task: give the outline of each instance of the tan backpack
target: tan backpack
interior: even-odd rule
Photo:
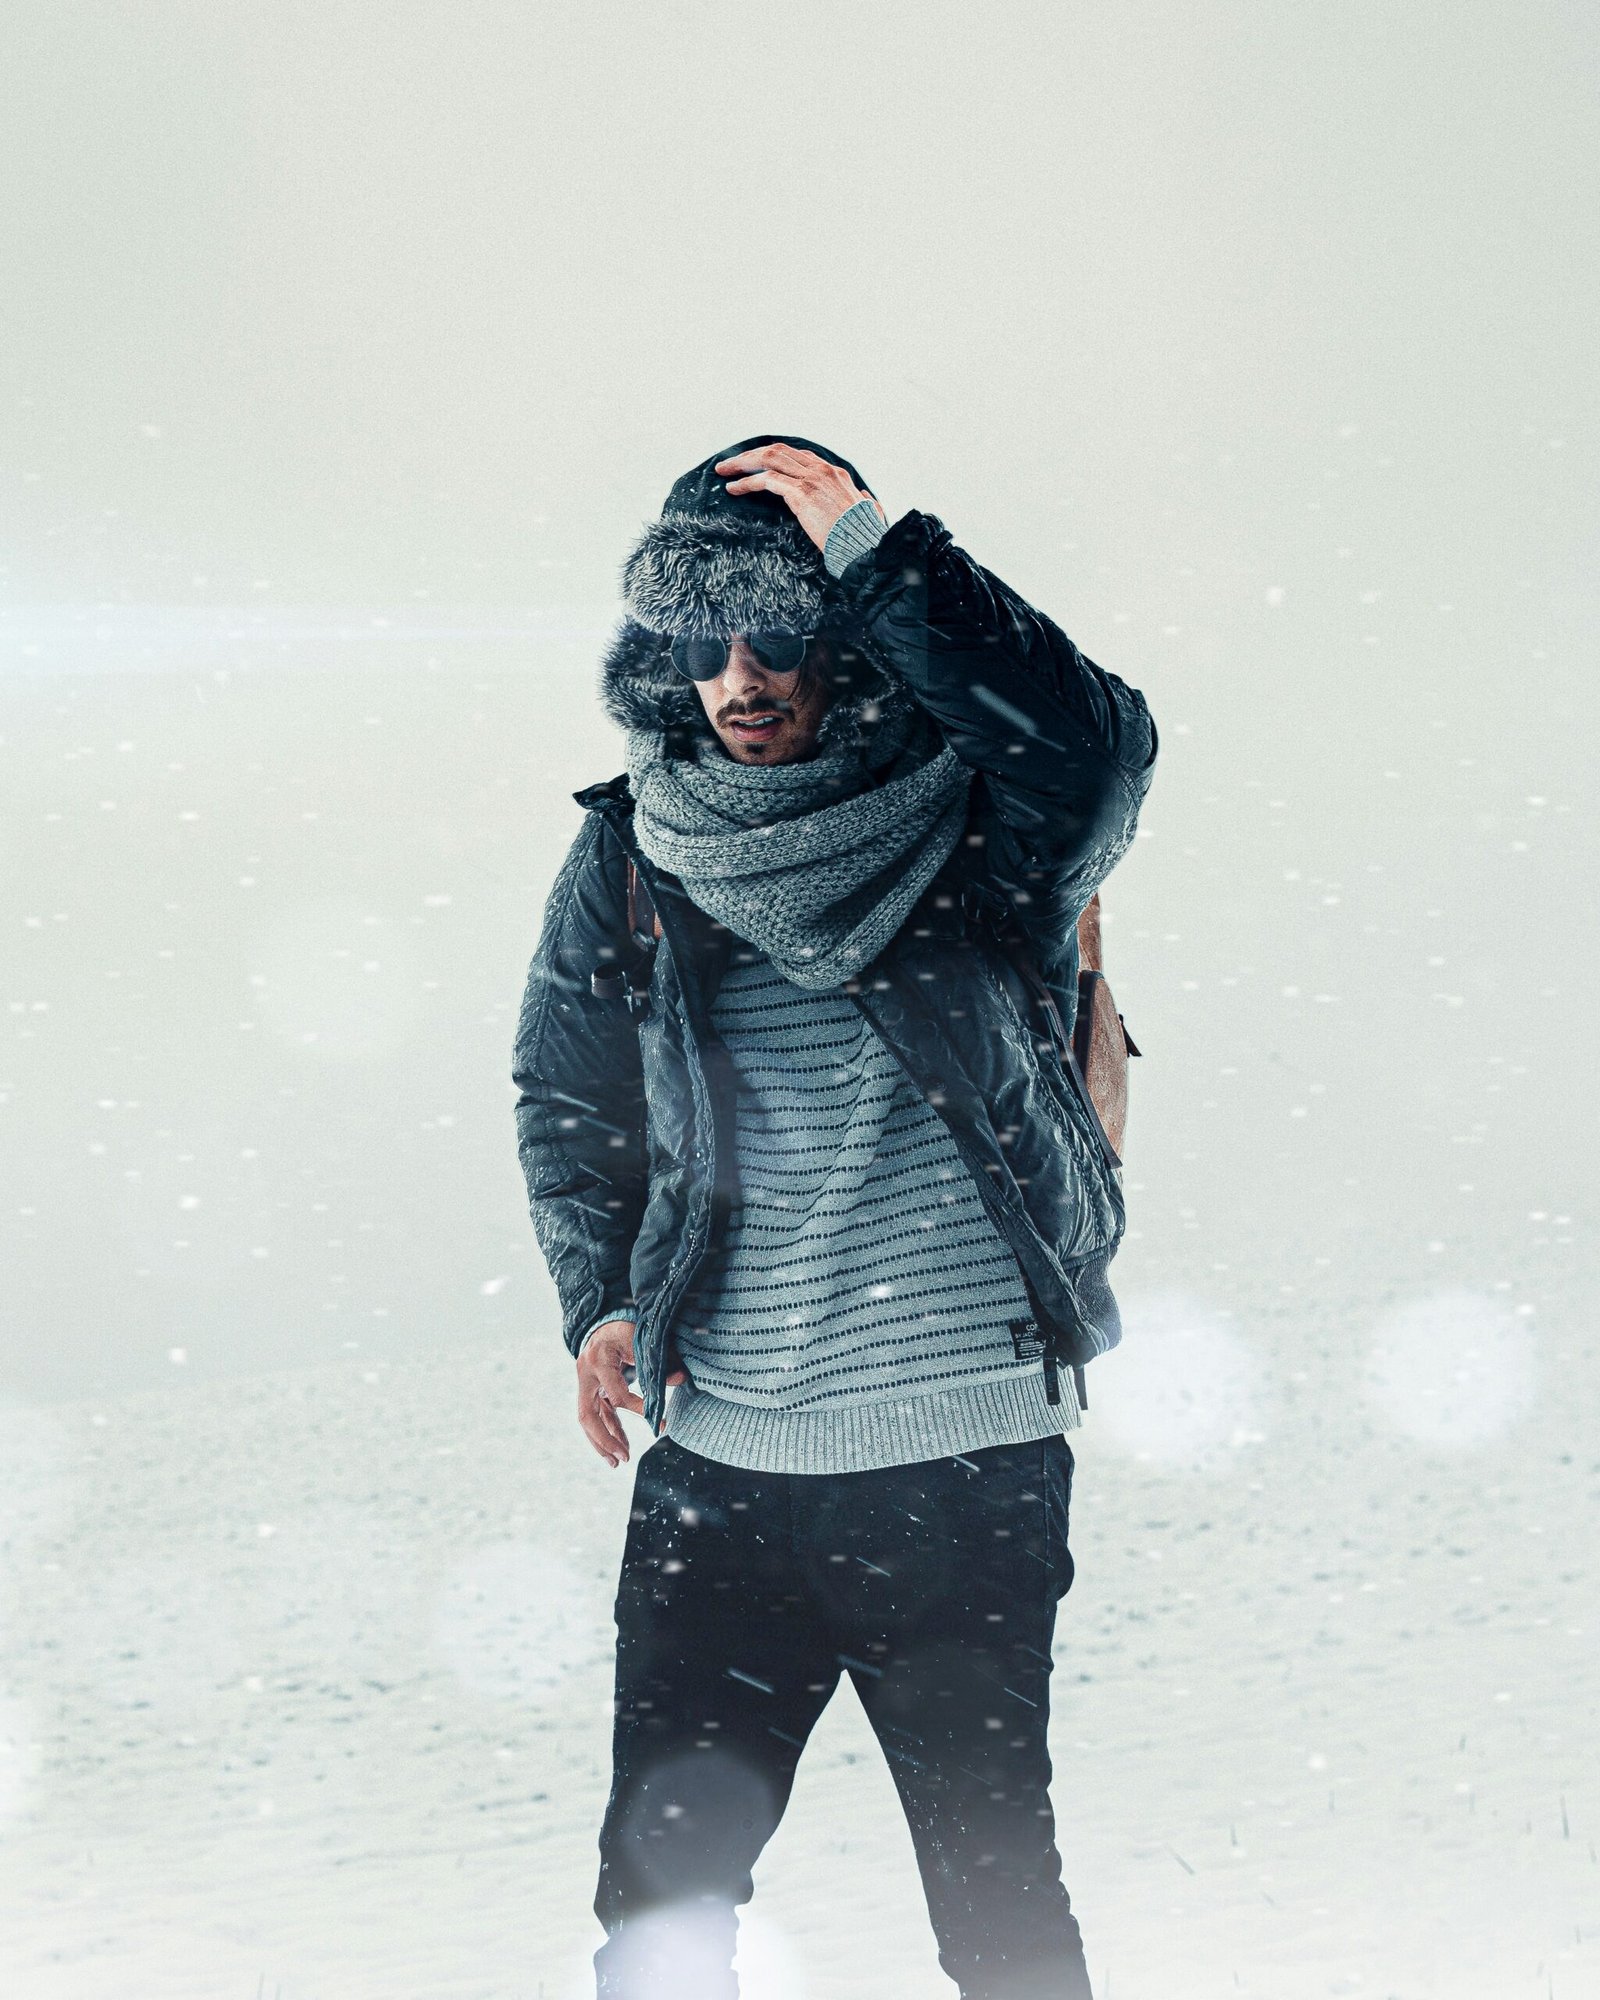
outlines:
[[[1073,1035],[1074,1055],[1098,1120],[1116,1158],[1113,1164],[1120,1165],[1128,1102],[1128,1057],[1141,1055],[1117,1009],[1104,971],[1101,946],[1100,897],[1097,890],[1078,921],[1080,963],[1077,1012]]]

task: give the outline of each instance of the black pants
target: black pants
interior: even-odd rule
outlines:
[[[843,1475],[761,1474],[724,1466],[663,1439],[641,1455],[616,1604],[618,1635],[613,1783],[602,1832],[597,1912],[608,1935],[596,1958],[599,1994],[638,2000],[733,2000],[736,1907],[751,1898],[753,1864],[782,1817],[803,1745],[844,1671],[850,1675],[893,1774],[911,1832],[942,1965],[967,2000],[1090,2000],[1080,1932],[1062,1881],[1049,1796],[1048,1697],[1054,1615],[1074,1576],[1067,1531],[1074,1456],[1062,1436],[927,1462]]]

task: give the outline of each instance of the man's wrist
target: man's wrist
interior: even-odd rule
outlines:
[[[581,1356],[596,1333],[604,1326],[621,1321],[631,1325],[636,1324],[635,1316],[631,1310],[618,1310],[605,1313],[591,1324],[581,1337],[578,1347],[575,1351],[576,1356]]]

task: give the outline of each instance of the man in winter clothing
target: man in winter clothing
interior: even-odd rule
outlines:
[[[1086,1363],[1121,1339],[1107,1271],[1126,1222],[1120,1178],[1067,1050],[1077,1000],[1077,918],[1131,841],[1158,747],[1147,704],[914,509],[891,525],[853,465],[805,439],[757,436],[685,473],[623,567],[626,615],[602,666],[603,699],[627,737],[627,774],[574,794],[587,816],[550,893],[513,1056],[519,1145],[535,1227],[558,1288],[585,1434],[612,1466],[630,1456],[619,1410],[639,1411],[662,1437],[640,1459],[619,1587],[613,1786],[600,1841],[600,1994],[732,1996],[735,1919],[813,1723],[848,1672],[891,1766],[908,1820],[943,1965],[967,2000],[1082,2000],[1090,1986],[1054,1839],[1046,1726],[1054,1615],[1074,1576],[1066,1529]]]

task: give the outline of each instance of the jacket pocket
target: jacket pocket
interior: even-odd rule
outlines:
[[[1055,1129],[1063,1140],[1087,1196],[1098,1215],[1096,1250],[1119,1242],[1126,1225],[1126,1205],[1119,1171],[1112,1169],[1100,1145],[1097,1115],[1083,1101],[1053,1042],[1035,1038],[1032,1044],[1038,1072],[1044,1083],[1044,1095],[1055,1113]]]
[[[982,971],[1005,1018],[1006,1036],[1025,1061],[1031,1059],[1040,1107],[1049,1118],[1051,1135],[1063,1146],[1082,1185],[1083,1197],[1095,1215],[1094,1250],[1119,1239],[1126,1222],[1122,1189],[1101,1148],[1097,1116],[1082,1101],[1051,1036],[1031,1023],[1032,1006],[1019,1005],[1001,966],[980,953]]]
[[[1036,1044],[1040,1069],[1045,1074],[1075,1136],[1094,1169],[1098,1183],[1108,1187],[1115,1186],[1115,1172],[1106,1153],[1108,1138],[1092,1102],[1080,1091],[1053,1042]]]

